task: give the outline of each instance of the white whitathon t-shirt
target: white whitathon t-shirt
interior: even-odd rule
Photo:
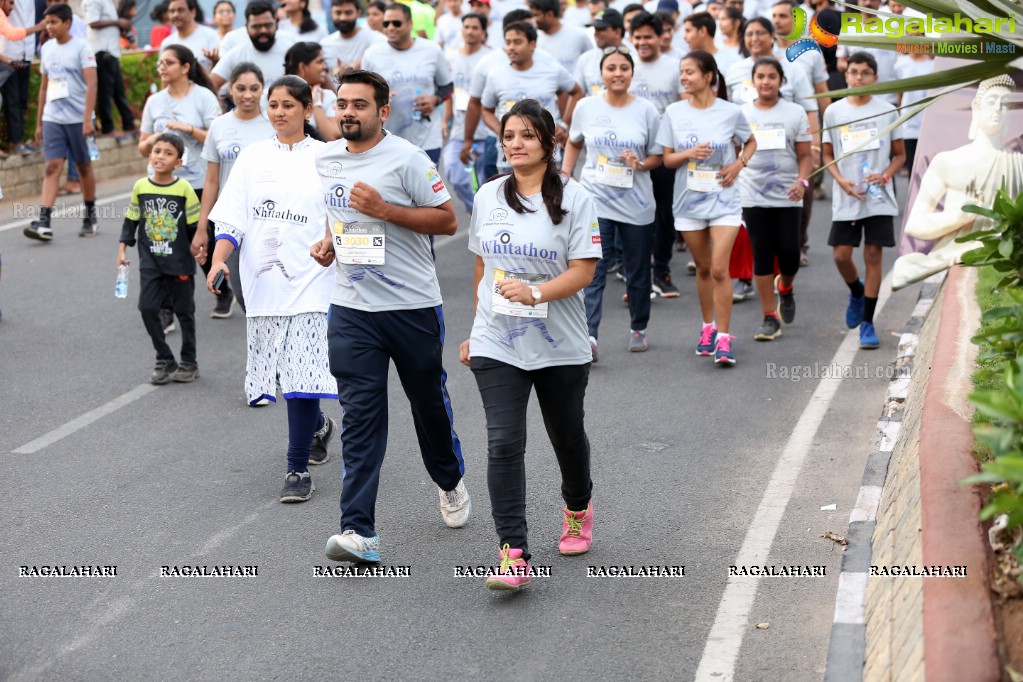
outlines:
[[[71,38],[68,42],[62,45],[55,39],[48,40],[41,48],[40,63],[40,72],[47,75],[52,91],[48,90],[42,121],[63,124],[82,124],[84,119],[85,100],[87,88],[85,83],[83,71],[87,68],[96,68],[95,56],[85,41],[79,38]],[[66,96],[51,99],[51,93]]]
[[[275,135],[272,125],[264,114],[249,120],[242,120],[237,117],[236,109],[218,117],[210,124],[202,151],[202,157],[205,161],[219,163],[219,186],[222,191],[242,149],[253,143],[272,139]]]
[[[386,39],[382,34],[367,28],[359,28],[352,38],[344,38],[338,30],[330,34],[321,42],[321,46],[327,66],[333,71],[337,66],[339,60],[344,64],[349,65],[355,62],[361,62],[366,51],[369,47],[381,43],[386,43]]]
[[[569,180],[565,186],[562,204],[569,212],[558,226],[552,223],[539,194],[522,199],[524,206],[535,208],[535,212],[519,214],[510,209],[504,200],[505,177],[485,184],[475,196],[469,231],[469,250],[484,259],[484,273],[477,292],[479,300],[470,338],[470,355],[490,358],[527,370],[559,365],[576,365],[591,362],[582,290],[569,298],[549,301],[547,318],[516,317],[492,312],[495,270],[547,276],[548,281],[567,271],[569,260],[601,258],[602,254],[596,213],[593,198],[577,183]]]
[[[451,104],[453,108],[452,127],[448,140],[464,140],[465,110],[459,107],[467,104],[474,70],[479,63],[492,51],[489,47],[482,46],[472,55],[463,55],[457,50],[449,53],[449,59],[455,91],[452,96]],[[489,130],[481,118],[474,135],[475,140],[484,140],[487,136]]]
[[[814,90],[803,69],[794,65],[784,59],[779,61],[786,78],[780,89],[780,97],[799,104],[806,112],[819,110],[818,102],[813,96]],[[752,79],[754,60],[751,56],[732,64],[725,76],[729,102],[740,105],[753,101],[757,96]]]
[[[638,97],[624,108],[616,108],[607,103],[602,93],[584,98],[576,105],[569,136],[573,142],[585,141],[586,159],[581,176],[581,184],[594,197],[599,217],[617,221],[630,225],[646,225],[654,222],[655,208],[650,172],[632,172],[632,188],[626,188],[602,183],[598,168],[609,163],[623,163],[617,158],[627,149],[632,149],[640,161],[651,155],[662,154],[661,146],[656,142],[659,117],[655,107],[651,102]]]
[[[563,23],[561,29],[552,36],[538,30],[537,47],[543,49],[552,54],[557,61],[571,74],[575,67],[577,60],[586,52],[594,47],[594,42],[585,30],[574,26],[567,25]]]
[[[418,88],[421,95],[436,95],[438,88],[452,83],[449,65],[441,49],[434,43],[422,38],[414,37],[412,46],[405,50],[394,49],[389,43],[377,44],[368,49],[363,58],[362,69],[378,72],[387,82],[391,91],[391,113],[385,124],[387,130],[405,139],[424,150],[439,149],[442,145],[442,108],[438,107],[429,115],[430,121],[425,116],[419,121],[413,120],[413,99]]]
[[[517,70],[507,63],[492,68],[487,76],[486,85],[481,98],[482,106],[494,109],[498,120],[517,102],[528,98],[535,99],[551,114],[555,121],[560,120],[557,98],[557,92],[561,91],[570,92],[575,85],[575,81],[569,72],[555,62],[549,61],[538,61],[534,58],[532,67],[524,71]]]
[[[718,171],[736,160],[735,145],[741,148],[753,133],[739,106],[716,98],[712,106],[703,110],[692,107],[689,101],[680,101],[669,106],[666,110],[660,126],[657,142],[664,147],[679,151],[691,148],[705,142],[711,142],[713,154],[705,161],[686,161],[676,172],[674,188],[673,216],[694,219],[712,219],[741,213],[741,205],[737,183],[717,191],[690,191],[686,185],[689,166],[695,162],[697,170]]]
[[[892,139],[902,139],[901,126],[884,135],[879,135],[882,130],[898,119],[898,113],[892,105],[873,96],[868,103],[862,106],[853,106],[848,99],[842,99],[829,106],[825,111],[822,141],[833,145],[834,158],[838,159],[857,145],[850,145],[847,149],[842,142],[842,135],[847,134],[847,140],[853,140],[852,136],[871,130],[877,132],[878,148],[874,150],[861,150],[837,162],[840,175],[860,184],[857,189],[864,190],[862,163],[867,163],[872,172],[883,173],[890,163]],[[856,220],[875,215],[898,215],[898,208],[894,192],[894,183],[890,182],[881,187],[883,201],[874,200],[868,194],[862,202],[847,194],[836,185],[833,191],[832,221]]]
[[[168,89],[164,89],[154,94],[147,100],[144,108],[140,130],[147,134],[157,134],[169,132],[181,138],[185,146],[185,151],[182,166],[175,172],[175,176],[184,179],[190,183],[194,189],[201,190],[204,186],[207,163],[202,157],[203,145],[192,135],[173,130],[166,131],[167,122],[178,121],[202,129],[208,129],[221,112],[220,106],[216,96],[206,88],[191,83],[188,93],[181,99],[172,98]],[[151,176],[153,172],[151,165],[147,171]]]
[[[787,191],[798,179],[798,165],[795,148],[795,142],[810,142],[812,138],[808,121],[802,107],[781,98],[771,109],[762,110],[753,103],[743,104],[742,111],[755,135],[759,134],[772,140],[777,140],[784,136],[784,149],[767,149],[773,142],[762,147],[758,137],[758,148],[738,177],[742,207],[791,207],[802,206],[802,200],[793,202],[788,199]]]
[[[680,82],[680,59],[662,54],[657,60],[648,63],[641,60],[635,62],[633,81],[628,91],[654,104],[659,114],[662,114],[667,106],[679,100],[679,95],[685,91]]]
[[[357,155],[349,152],[344,139],[327,144],[317,153],[315,162],[320,184],[319,201],[327,205],[327,218],[331,227],[336,222],[382,223],[350,208],[348,204],[351,188],[360,181],[376,189],[387,203],[408,207],[436,207],[450,201],[450,196],[434,165],[424,151],[397,135],[388,134],[370,150]],[[386,262],[382,265],[346,265],[336,261],[336,278],[331,302],[344,307],[367,311],[418,309],[440,305],[442,301],[435,268],[430,237],[391,223],[384,223],[385,234]]]
[[[203,54],[203,50],[219,50],[220,38],[216,30],[208,26],[196,23],[195,30],[186,38],[182,38],[175,29],[161,44],[161,50],[165,47],[172,44],[179,44],[189,48],[200,64],[208,70],[212,68],[212,62]]]
[[[227,238],[240,247],[239,271],[245,296],[247,317],[287,316],[328,310],[332,286],[332,270],[321,266],[310,257],[310,246],[324,237],[325,212],[314,162],[314,153],[324,145],[308,137],[291,150],[274,139],[256,142],[243,149],[231,174],[209,216],[216,225],[218,239]]]

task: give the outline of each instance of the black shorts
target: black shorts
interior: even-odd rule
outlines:
[[[892,216],[880,215],[849,221],[833,221],[827,244],[833,246],[847,245],[855,247],[860,246],[861,234],[865,244],[886,247],[892,247],[896,246],[894,231],[894,222]]]

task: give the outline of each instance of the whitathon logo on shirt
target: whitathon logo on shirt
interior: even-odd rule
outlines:
[[[598,136],[594,136],[592,142],[595,147],[605,147],[624,150],[629,149],[634,149],[635,145],[631,142],[626,140],[619,140],[616,132],[612,130],[607,130],[604,135]]]
[[[236,160],[242,148],[240,144],[234,143],[220,153],[220,158],[222,162]]]
[[[350,208],[347,188],[342,184],[338,183],[333,185],[325,194],[325,201],[329,207],[334,208],[347,210]]]
[[[513,233],[505,229],[498,232],[495,239],[481,241],[481,247],[485,255],[511,255],[556,262],[558,258],[558,251],[537,247],[535,243],[531,241],[527,243],[515,244]],[[503,211],[506,217],[507,212],[502,209],[495,209],[495,211]],[[484,225],[484,228],[493,221],[489,220]],[[599,232],[597,238],[599,241]]]
[[[328,177],[340,177],[342,173],[342,166],[341,162],[334,161],[328,164],[327,168],[325,169],[324,174]]]
[[[253,214],[254,218],[266,220],[274,220],[302,224],[308,223],[308,217],[302,214],[293,212],[288,208],[281,210],[277,209],[277,204],[274,200],[268,199],[258,205],[253,207]]]

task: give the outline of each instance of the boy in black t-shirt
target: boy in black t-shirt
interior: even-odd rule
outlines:
[[[181,166],[184,146],[179,136],[162,133],[156,140],[149,157],[154,176],[140,179],[135,183],[130,204],[123,224],[117,260],[118,266],[131,263],[126,256],[126,247],[134,245],[139,234],[140,291],[139,309],[157,354],[156,366],[150,380],[154,384],[165,384],[173,381],[183,383],[194,381],[199,375],[196,357],[194,286],[195,262],[190,249],[191,241],[195,234],[201,205],[188,182],[174,177],[173,171]],[[166,341],[159,314],[165,292],[169,292],[182,331],[181,364],[177,363]]]

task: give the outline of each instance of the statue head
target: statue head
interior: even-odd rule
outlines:
[[[974,140],[979,132],[999,143],[997,137],[1004,127],[1007,119],[1006,100],[1014,92],[1015,84],[1011,77],[1004,74],[982,81],[979,85],[974,99],[971,106],[972,117],[968,135],[969,140]]]

